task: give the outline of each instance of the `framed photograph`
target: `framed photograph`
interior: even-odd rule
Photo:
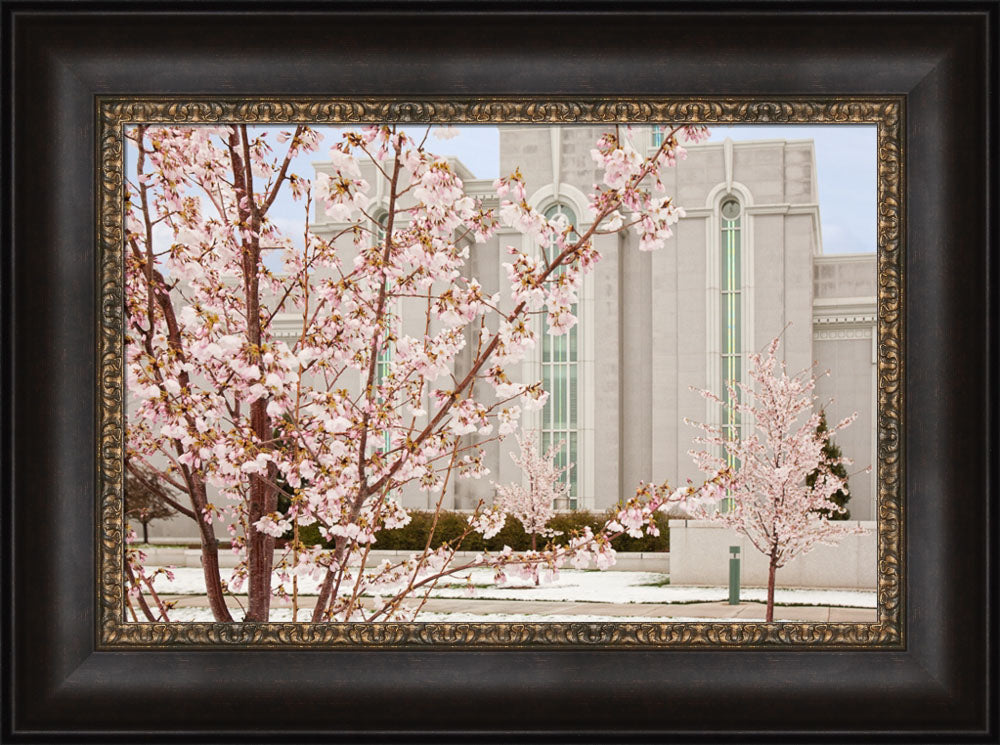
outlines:
[[[750,101],[646,99],[630,112],[602,99],[576,101],[579,115],[555,101],[504,98],[473,105],[443,101],[271,101],[258,106],[204,101],[99,100],[102,234],[102,308],[124,300],[126,312],[104,318],[102,430],[123,429],[125,477],[104,483],[102,581],[102,637],[107,646],[224,642],[238,623],[267,645],[281,645],[286,622],[299,623],[294,644],[450,644],[650,646],[728,645],[902,646],[898,456],[891,448],[876,453],[876,431],[898,426],[902,372],[886,354],[901,338],[897,260],[902,121],[899,100]],[[558,111],[562,124],[530,122],[528,108]],[[241,185],[259,201],[239,217]],[[829,176],[817,166],[852,160],[853,167]],[[777,109],[791,126],[759,124]],[[885,468],[854,468],[853,454]],[[100,471],[118,472],[118,453]]]
[[[318,734],[348,740],[567,738],[595,741],[750,736],[994,737],[991,557],[997,543],[990,515],[994,340],[988,333],[989,161],[996,123],[987,107],[990,8],[955,16],[796,13],[696,14],[639,7],[593,13],[435,7],[419,16],[400,6],[166,13],[151,8],[104,16],[96,4],[39,14],[26,4],[6,3],[9,183],[11,264],[7,265],[11,517],[5,547],[5,737],[142,733],[295,741]],[[750,39],[767,37],[777,44],[766,58]]]

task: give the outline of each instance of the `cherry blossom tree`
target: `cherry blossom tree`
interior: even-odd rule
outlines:
[[[694,439],[703,449],[689,451],[702,471],[715,474],[729,463],[737,464],[727,489],[706,490],[687,503],[687,510],[697,517],[713,521],[745,535],[769,561],[766,620],[772,622],[776,570],[821,543],[835,545],[844,535],[866,532],[860,528],[828,519],[843,509],[831,497],[846,487],[846,479],[835,472],[837,465],[851,463],[846,459],[831,461],[824,456],[824,446],[834,433],[844,429],[857,418],[856,412],[828,429],[819,429],[820,413],[814,410],[816,378],[812,367],[790,376],[784,361],[777,358],[780,336],[770,342],[765,353],[749,354],[748,383],[730,384],[726,404],[717,394],[702,390],[701,395],[723,407],[729,406],[745,421],[753,422],[753,431],[742,437],[727,436],[720,425],[696,424],[705,434]],[[718,510],[718,499],[725,496],[723,508]],[[811,473],[816,477],[806,482]]]
[[[163,575],[170,581],[175,577],[168,567],[160,567],[149,573],[145,568],[146,554],[134,545],[137,539],[135,531],[128,527],[125,536],[124,577],[125,581],[125,605],[133,621],[138,621],[139,617],[136,606],[142,614],[143,620],[151,622],[170,620],[167,612],[174,607],[175,601],[163,601],[155,589],[154,584],[157,577]],[[155,605],[157,613],[151,609],[147,596]]]
[[[656,509],[690,494],[644,485],[602,532],[573,536],[568,545],[518,554],[508,551],[455,561],[462,540],[374,566],[369,557],[377,531],[409,522],[398,495],[414,485],[436,497],[439,512],[451,480],[485,476],[482,447],[517,430],[522,411],[541,408],[548,395],[537,381],[515,381],[510,374],[536,343],[532,316],[546,315],[549,334],[563,334],[577,321],[571,312],[582,278],[601,258],[592,241],[596,234],[635,231],[641,251],[661,248],[682,213],[663,192],[660,171],[684,155],[681,139],[704,139],[704,127],[678,126],[669,130],[655,153],[644,159],[631,144],[628,127],[612,126],[591,151],[604,177],[590,198],[591,226],[580,234],[560,216],[549,220],[526,203],[525,182],[518,171],[494,182],[498,209],[468,195],[450,163],[395,126],[370,126],[338,135],[328,154],[332,169],[310,181],[290,168],[297,154],[318,151],[322,133],[304,125],[278,135],[274,154],[270,132],[235,126],[138,127],[128,132],[138,155],[129,181],[126,242],[128,457],[186,495],[201,536],[203,573],[214,619],[233,621],[224,596],[247,587],[246,621],[267,621],[273,596],[290,596],[298,618],[298,579],[307,575],[321,583],[311,621],[412,620],[440,577],[478,567],[530,575],[542,567],[614,563],[610,540],[617,532],[643,533]],[[549,255],[508,247],[509,296],[487,295],[466,261],[501,225],[529,236],[535,245],[555,247]],[[268,214],[282,189],[303,204],[302,236],[287,235]],[[240,561],[229,583],[222,582],[213,521],[225,521]],[[500,505],[478,505],[467,528],[491,537],[503,526],[507,514]],[[339,227],[333,236],[321,237],[309,225],[315,205]],[[297,530],[313,523],[333,548],[301,545]],[[276,333],[277,320],[294,318],[294,339]],[[421,333],[405,333],[402,315],[421,319]],[[291,530],[295,538],[278,554],[274,540]],[[363,176],[361,164],[381,183],[378,189]]]
[[[528,430],[523,437],[517,436],[520,454],[511,454],[512,459],[521,469],[528,482],[527,487],[522,483],[497,486],[495,502],[500,509],[514,516],[522,525],[526,533],[530,534],[532,551],[537,551],[537,537],[553,534],[546,526],[555,514],[554,502],[567,493],[567,486],[561,477],[565,469],[556,467],[554,462],[556,454],[562,449],[564,443],[560,442],[551,446],[544,454],[539,448],[537,433],[533,430]],[[534,581],[538,584],[537,574]]]

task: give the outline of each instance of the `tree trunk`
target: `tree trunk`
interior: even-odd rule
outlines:
[[[776,570],[777,568],[774,556],[772,555],[769,565],[768,585],[767,596],[766,622],[773,622],[774,598],[775,582]]]
[[[204,520],[201,511],[207,503],[207,495],[204,482],[199,479],[192,478],[190,482],[192,490],[192,503],[194,507],[201,541],[201,559],[205,581],[206,593],[215,620],[221,622],[234,622],[226,604],[221,580],[218,553],[218,542],[211,525]]]
[[[143,543],[149,545],[148,528],[148,521],[142,522],[143,539]]]
[[[273,488],[262,478],[255,475],[251,483],[251,496],[249,506],[249,535],[247,540],[248,574],[248,605],[245,620],[265,622],[269,619],[269,611],[271,596],[272,569],[275,543],[274,537],[255,528],[253,524],[265,515],[275,511],[276,507],[276,495]],[[278,470],[273,465],[269,463],[268,476],[272,481]]]
[[[347,540],[343,535],[338,535],[335,540],[335,549],[333,558],[330,566],[327,570],[319,591],[316,603],[314,607],[312,618],[312,623],[318,623],[323,621],[326,611],[332,600],[337,599],[333,596],[335,579],[342,570],[342,562],[347,546]]]
[[[312,621],[314,623],[322,622],[327,606],[329,605],[333,588],[335,577],[333,569],[328,569],[325,575],[319,591],[316,603],[313,608]]]
[[[246,203],[239,206],[240,218],[250,226],[249,236],[243,238],[242,261],[245,309],[247,326],[246,336],[259,362],[262,333],[259,279],[260,263],[260,238],[261,215],[254,200],[252,172],[247,127],[243,125],[232,130],[229,138],[234,180],[233,185],[238,195],[246,199]],[[275,538],[256,529],[253,525],[264,516],[275,511],[277,504],[277,493],[273,485],[277,472],[276,465],[269,463],[266,476],[255,474],[251,476],[248,510],[249,534],[247,538],[248,576],[248,606],[245,620],[263,622],[269,619],[272,573]],[[269,443],[274,435],[267,409],[268,398],[259,398],[250,405],[250,421],[254,434],[261,443]]]
[[[206,524],[203,520],[199,520],[202,554],[201,558],[208,600],[215,620],[221,622],[234,622],[226,604],[222,587],[218,551],[218,542],[210,525]]]

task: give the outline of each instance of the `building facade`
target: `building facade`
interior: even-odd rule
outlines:
[[[875,519],[876,387],[876,253],[824,256],[814,150],[811,140],[725,141],[688,146],[688,158],[662,172],[667,193],[687,212],[663,250],[640,253],[635,234],[597,235],[594,242],[604,257],[584,281],[577,309],[578,323],[566,336],[548,337],[539,321],[534,355],[521,364],[521,382],[542,380],[551,397],[543,410],[526,415],[524,426],[540,430],[542,443],[565,442],[561,455],[573,508],[603,510],[634,493],[640,481],[683,483],[702,479],[688,454],[698,431],[684,420],[720,422],[735,434],[748,428],[749,422],[719,421],[720,411],[692,389],[707,389],[723,394],[725,381],[746,379],[747,355],[783,332],[782,352],[791,372],[816,364],[817,372],[830,371],[819,380],[816,392],[832,423],[856,411],[858,419],[834,439],[850,459],[851,519]],[[500,173],[521,169],[530,204],[548,215],[563,214],[582,232],[589,226],[586,195],[602,177],[589,153],[602,130],[596,126],[501,126],[500,131]],[[496,483],[518,482],[523,476],[509,457],[518,447],[512,437],[485,445],[489,477],[450,481],[444,506],[467,510],[493,497]],[[509,244],[534,252],[545,250],[517,232],[503,229],[487,243],[470,245],[469,272],[482,283],[484,293],[509,296],[504,264]],[[469,193],[496,200],[491,180],[477,180],[460,162],[452,161]],[[438,498],[408,487],[401,496],[409,508],[431,507]],[[659,143],[655,129],[635,128],[636,145],[650,153]],[[342,228],[317,209],[313,230],[325,238]],[[398,308],[403,333],[422,334],[423,314],[413,314],[421,328],[408,329],[406,307]],[[288,318],[287,336],[297,336],[296,319]],[[368,181],[383,189],[383,181],[372,174]],[[374,212],[386,195],[376,191]],[[328,171],[329,164],[318,162],[316,172]]]
[[[640,481],[683,483],[700,477],[688,454],[696,431],[683,420],[718,421],[720,413],[691,388],[724,391],[723,381],[744,379],[748,352],[760,349],[784,329],[782,351],[792,372],[816,363],[823,375],[816,390],[832,422],[857,410],[858,420],[835,438],[846,456],[854,460],[853,472],[875,463],[875,254],[824,256],[822,247],[815,156],[811,140],[733,141],[689,146],[687,159],[664,171],[665,190],[687,211],[664,250],[640,253],[634,233],[594,238],[603,257],[579,292],[578,325],[564,336],[548,337],[540,323],[534,356],[522,364],[521,381],[542,380],[551,397],[543,411],[526,415],[525,426],[540,430],[542,443],[564,442],[559,464],[566,467],[572,508],[603,510],[633,493]],[[500,173],[521,169],[531,205],[548,215],[563,214],[582,232],[589,226],[586,195],[601,176],[590,154],[600,127],[523,125],[500,128]],[[506,483],[522,478],[509,456],[516,445],[512,439],[487,445],[489,478],[457,481],[450,487],[448,506],[470,510],[480,499],[491,500],[495,482]],[[502,230],[489,243],[470,245],[469,270],[489,293],[509,294],[503,265],[508,244],[532,251],[544,250],[516,232]],[[870,520],[874,512],[874,471],[851,476],[851,517]],[[477,180],[458,162],[454,163],[469,192],[490,199],[492,181]],[[636,128],[637,145],[650,151],[659,144],[654,129]],[[329,237],[340,227],[317,214],[316,232]],[[416,491],[404,494],[406,506],[427,506],[427,496]],[[747,427],[746,423],[725,422],[729,428]]]

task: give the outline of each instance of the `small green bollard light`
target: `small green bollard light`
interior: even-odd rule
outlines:
[[[740,583],[740,546],[730,546],[729,581],[729,605],[739,605]]]

